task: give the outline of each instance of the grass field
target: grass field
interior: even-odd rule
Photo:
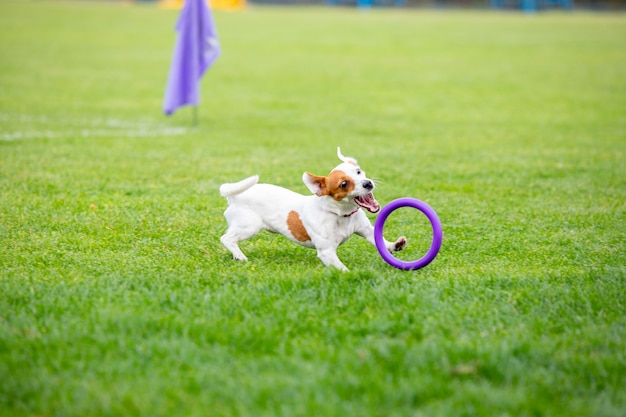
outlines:
[[[344,8],[253,8],[237,13],[215,12],[223,54],[203,79],[198,128],[188,107],[167,118],[160,111],[174,41],[177,12],[142,4],[5,1],[0,2],[0,407],[1,416],[624,416],[626,407],[626,15],[547,12],[530,17],[515,13],[375,10],[366,13]],[[324,268],[313,251],[296,246],[280,236],[263,234],[241,245],[250,262],[236,263],[218,241],[226,226],[222,214],[227,204],[217,193],[218,184],[258,173],[262,180],[303,192],[302,171],[324,174],[337,164],[335,149],[338,145],[378,181],[376,195],[381,205],[404,195],[423,199],[437,211],[444,227],[443,249],[433,263],[420,271],[403,272],[386,265],[372,246],[355,236],[338,250],[350,273]],[[406,260],[418,257],[429,239],[424,219],[407,209],[393,214],[385,233],[410,237]]]

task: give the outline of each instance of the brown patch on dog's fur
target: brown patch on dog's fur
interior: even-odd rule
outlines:
[[[332,171],[326,178],[326,188],[328,193],[331,197],[337,201],[341,201],[350,193],[355,189],[355,185],[352,179],[342,171]],[[341,184],[346,180],[346,186],[342,189]]]
[[[306,242],[311,240],[311,239],[302,222],[299,215],[296,211],[290,211],[287,218],[287,225],[289,230],[295,239],[301,242]]]

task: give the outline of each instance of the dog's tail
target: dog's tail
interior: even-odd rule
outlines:
[[[258,183],[259,179],[259,175],[254,175],[243,180],[235,183],[228,183],[222,184],[219,188],[220,194],[224,197],[231,197],[241,193],[245,191],[253,186]]]

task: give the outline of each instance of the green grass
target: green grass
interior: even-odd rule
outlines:
[[[547,13],[530,17],[515,13],[375,10],[366,13],[342,8],[253,8],[237,13],[215,13],[224,54],[204,77],[198,128],[191,127],[192,113],[187,107],[168,119],[159,112],[173,46],[176,12],[145,5],[98,3],[0,1],[0,264],[0,416],[622,416],[626,407],[626,20],[623,14]],[[392,269],[364,240],[354,237],[338,250],[350,273],[324,268],[313,251],[296,246],[280,236],[263,234],[241,245],[251,261],[236,264],[218,241],[226,226],[222,213],[226,205],[216,190],[220,183],[259,173],[263,180],[305,193],[300,177],[305,169],[321,175],[336,165],[335,148],[339,145],[379,182],[376,195],[382,205],[400,196],[420,197],[436,210],[444,225],[444,246],[432,265],[413,273]],[[385,232],[410,236],[407,258],[416,258],[427,240],[427,226],[415,212],[396,211]]]

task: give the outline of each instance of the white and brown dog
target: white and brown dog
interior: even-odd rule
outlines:
[[[344,157],[338,147],[337,154],[342,162],[326,176],[318,176],[305,172],[301,178],[314,195],[305,196],[275,185],[265,184],[258,184],[259,177],[255,175],[236,183],[228,183],[220,186],[220,194],[228,199],[228,206],[224,214],[229,226],[221,241],[226,248],[231,251],[235,259],[242,261],[248,260],[238,246],[238,242],[250,238],[263,229],[284,235],[295,242],[306,247],[315,248],[321,261],[328,266],[333,266],[341,270],[348,270],[337,256],[336,249],[354,233],[366,238],[368,242],[375,245],[373,227],[361,207],[373,213],[379,212],[380,206],[372,194],[375,187],[374,182],[366,177],[354,158]],[[401,251],[406,245],[406,237],[401,237],[394,242],[384,241],[388,251]]]

